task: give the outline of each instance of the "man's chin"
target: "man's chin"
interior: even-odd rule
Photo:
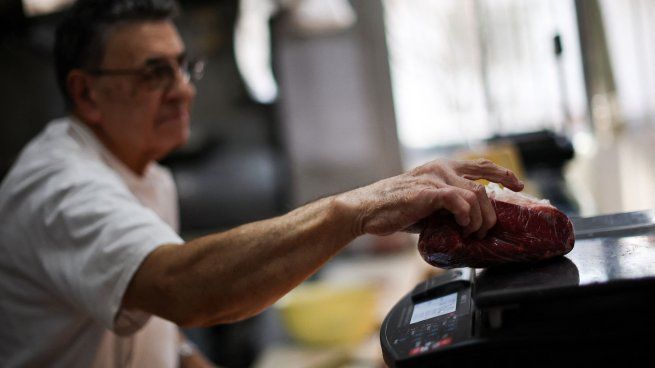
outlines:
[[[165,157],[175,150],[180,148],[185,145],[188,141],[190,136],[190,131],[188,127],[183,129],[178,130],[175,134],[167,134],[164,136],[160,136],[158,152],[157,156],[158,156],[157,160],[163,159]]]

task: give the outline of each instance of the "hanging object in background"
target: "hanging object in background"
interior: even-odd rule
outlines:
[[[271,40],[269,24],[269,20],[280,8],[275,0],[240,0],[239,11],[235,27],[234,38],[234,49],[237,66],[244,81],[249,94],[257,103],[269,104],[275,101],[278,95],[278,86],[273,74],[271,62]]]
[[[290,13],[291,22],[296,32],[303,35],[322,35],[341,31],[352,27],[356,21],[356,16],[355,12],[347,0],[248,0],[240,0],[239,11],[235,27],[234,38],[234,45],[236,62],[249,94],[258,103],[269,104],[274,102],[278,95],[278,85],[273,73],[271,61],[271,36],[269,24],[271,17],[283,8],[288,9]]]
[[[297,32],[301,34],[309,36],[314,35],[323,35],[338,32],[348,29],[354,25],[357,19],[355,11],[347,0],[303,0],[291,3],[290,7],[291,17],[291,22]]]
[[[600,2],[596,0],[574,0],[578,25],[578,32],[580,40],[583,69],[587,98],[588,109],[590,113],[594,131],[602,138],[612,138],[625,124],[621,116],[620,107],[617,102],[617,92],[613,68],[610,58],[609,50]]]
[[[42,15],[46,15],[60,10],[72,4],[75,0],[22,0],[22,3],[24,14],[29,17]]]
[[[563,116],[563,120],[558,128],[559,133],[560,132],[572,133],[573,129],[572,128],[573,121],[571,111],[569,104],[567,76],[566,77],[565,67],[563,59],[563,54],[564,50],[563,46],[562,37],[557,31],[553,37],[553,52],[556,60],[557,68],[557,78],[560,97],[560,103]]]

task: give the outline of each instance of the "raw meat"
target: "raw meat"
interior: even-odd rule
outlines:
[[[467,267],[482,268],[509,263],[538,261],[565,254],[572,250],[574,243],[574,234],[571,221],[567,216],[544,200],[540,200],[495,186],[488,186],[488,194],[497,215],[497,223],[482,240],[472,235],[465,238],[462,235],[462,227],[457,224],[452,214],[441,210],[426,219],[426,226],[420,235],[418,247],[423,258],[431,265],[442,268]]]

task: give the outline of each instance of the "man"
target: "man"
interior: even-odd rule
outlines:
[[[432,162],[408,172],[358,189],[318,200],[284,215],[185,242],[176,234],[177,220],[174,185],[169,173],[155,162],[188,139],[189,113],[195,90],[190,80],[198,66],[186,61],[184,45],[171,19],[175,6],[172,1],[140,0],[79,0],[57,31],[55,50],[58,76],[71,116],[54,121],[26,147],[0,187],[0,269],[4,270],[0,283],[0,366],[100,366],[171,367],[186,363],[207,364],[199,355],[178,361],[179,346],[183,346],[177,326],[204,326],[240,320],[260,312],[309,276],[350,241],[363,234],[388,234],[406,229],[438,209],[449,210],[471,236],[484,236],[497,220],[483,187],[472,180],[483,178],[519,191],[523,185],[510,171],[488,162]]]

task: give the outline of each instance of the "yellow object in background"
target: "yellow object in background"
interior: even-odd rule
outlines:
[[[456,152],[453,156],[457,159],[466,160],[471,160],[483,158],[489,160],[514,172],[518,178],[524,182],[525,186],[523,192],[537,197],[541,197],[539,191],[534,184],[526,180],[525,175],[525,170],[518,150],[512,143],[493,143],[474,150],[465,150]],[[485,185],[489,182],[485,180],[478,181]]]
[[[473,150],[467,150],[459,151],[455,153],[456,158],[466,160],[470,160],[484,158],[513,171],[520,179],[523,179],[524,173],[523,165],[517,148],[512,143],[497,143],[487,145],[479,149]]]
[[[326,346],[357,344],[364,340],[380,326],[376,316],[377,296],[376,290],[371,286],[353,286],[333,285],[317,282],[303,284],[291,292],[277,303],[276,307],[280,310],[283,321],[290,335],[303,344]]]

